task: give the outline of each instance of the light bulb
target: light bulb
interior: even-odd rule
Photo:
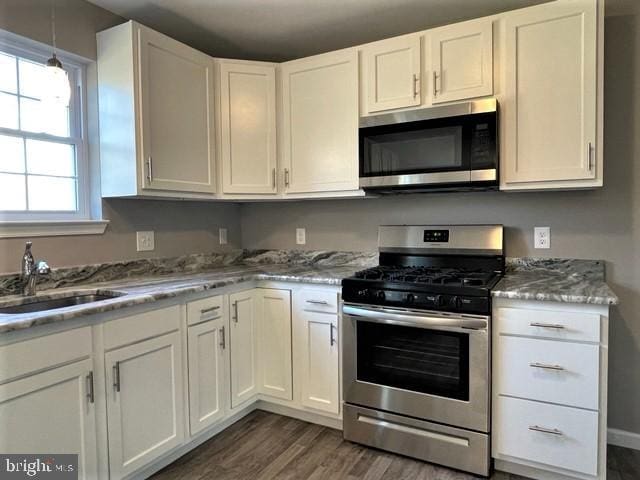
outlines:
[[[42,101],[63,106],[68,106],[70,98],[70,86],[67,73],[62,67],[61,62],[54,56],[48,60],[45,70]]]

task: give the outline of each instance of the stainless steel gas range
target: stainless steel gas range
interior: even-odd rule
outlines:
[[[488,475],[490,467],[490,367],[491,289],[504,274],[503,227],[496,225],[468,226],[384,226],[379,229],[379,266],[359,272],[342,282],[342,312],[344,419],[344,437],[348,440],[482,475]]]

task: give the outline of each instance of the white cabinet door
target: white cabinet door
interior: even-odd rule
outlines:
[[[505,14],[506,41],[505,78],[505,98],[501,105],[503,114],[504,138],[503,170],[506,183],[585,180],[595,178],[596,118],[596,67],[597,63],[596,0],[586,0],[578,2],[555,2]]]
[[[351,49],[283,63],[281,67],[282,82],[283,134],[282,154],[285,193],[304,193],[358,190],[358,71],[357,50]]]
[[[385,110],[415,106],[421,103],[420,83],[421,79],[421,59],[420,36],[414,36],[394,38],[366,46],[362,49],[364,73],[362,80],[366,80],[366,112],[370,113]]]
[[[231,383],[231,407],[234,408],[252,398],[258,393],[257,362],[257,339],[256,299],[255,290],[248,290],[229,295],[229,300],[231,308],[230,335]]]
[[[260,393],[285,400],[292,400],[292,384],[291,301],[291,294],[290,290],[265,289],[257,289],[259,318],[257,329],[258,333],[259,387]]]
[[[184,439],[183,373],[180,332],[175,332],[105,353],[109,442],[109,463],[112,478],[121,478],[142,467],[182,443]]]
[[[276,161],[276,108],[275,66],[243,64],[223,61],[220,65],[221,158],[223,192],[241,194],[277,194]]]
[[[300,326],[299,338],[295,338],[295,342],[300,342],[298,346],[299,350],[298,360],[300,363],[301,401],[304,406],[338,415],[340,410],[339,399],[339,354],[337,316],[330,314],[305,311],[296,311],[298,325]]]
[[[90,480],[97,478],[95,407],[93,400],[92,371],[92,361],[88,359],[8,383],[0,386],[0,452],[7,454],[42,453],[79,454],[78,478]]]
[[[139,65],[141,109],[138,116],[141,127],[141,140],[140,171],[144,173],[143,188],[189,192],[200,192],[211,193],[215,191],[214,172],[214,160],[213,61],[210,57],[153,30],[138,25]]]
[[[188,362],[190,431],[192,436],[215,423],[224,417],[226,401],[228,394],[228,351],[227,347],[228,325],[225,317],[221,311],[217,319],[195,325],[188,328]]]
[[[431,71],[432,103],[446,102],[484,96],[493,95],[493,49],[492,20],[482,20],[463,23],[439,28],[429,32],[431,47]]]

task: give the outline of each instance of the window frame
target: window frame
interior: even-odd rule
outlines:
[[[56,50],[56,55],[61,62],[70,79],[71,86],[69,127],[70,137],[61,137],[45,133],[32,132],[0,127],[0,134],[36,140],[41,140],[74,145],[75,153],[77,185],[76,189],[77,203],[77,210],[72,212],[68,211],[39,211],[35,210],[21,211],[0,210],[0,223],[27,222],[55,222],[84,221],[91,220],[90,196],[89,159],[87,131],[87,64],[74,56]],[[34,41],[17,38],[13,35],[9,36],[0,30],[0,52],[43,64],[52,56],[52,48]]]

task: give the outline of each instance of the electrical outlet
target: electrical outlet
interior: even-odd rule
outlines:
[[[306,229],[304,228],[297,228],[296,231],[296,244],[301,245],[307,244],[306,243]]]
[[[137,246],[137,251],[153,251],[155,248],[154,231],[140,231],[136,232]]]
[[[534,248],[539,249],[550,249],[550,227],[534,227]]]
[[[224,245],[228,243],[227,236],[227,229],[225,228],[219,228],[219,244]]]

